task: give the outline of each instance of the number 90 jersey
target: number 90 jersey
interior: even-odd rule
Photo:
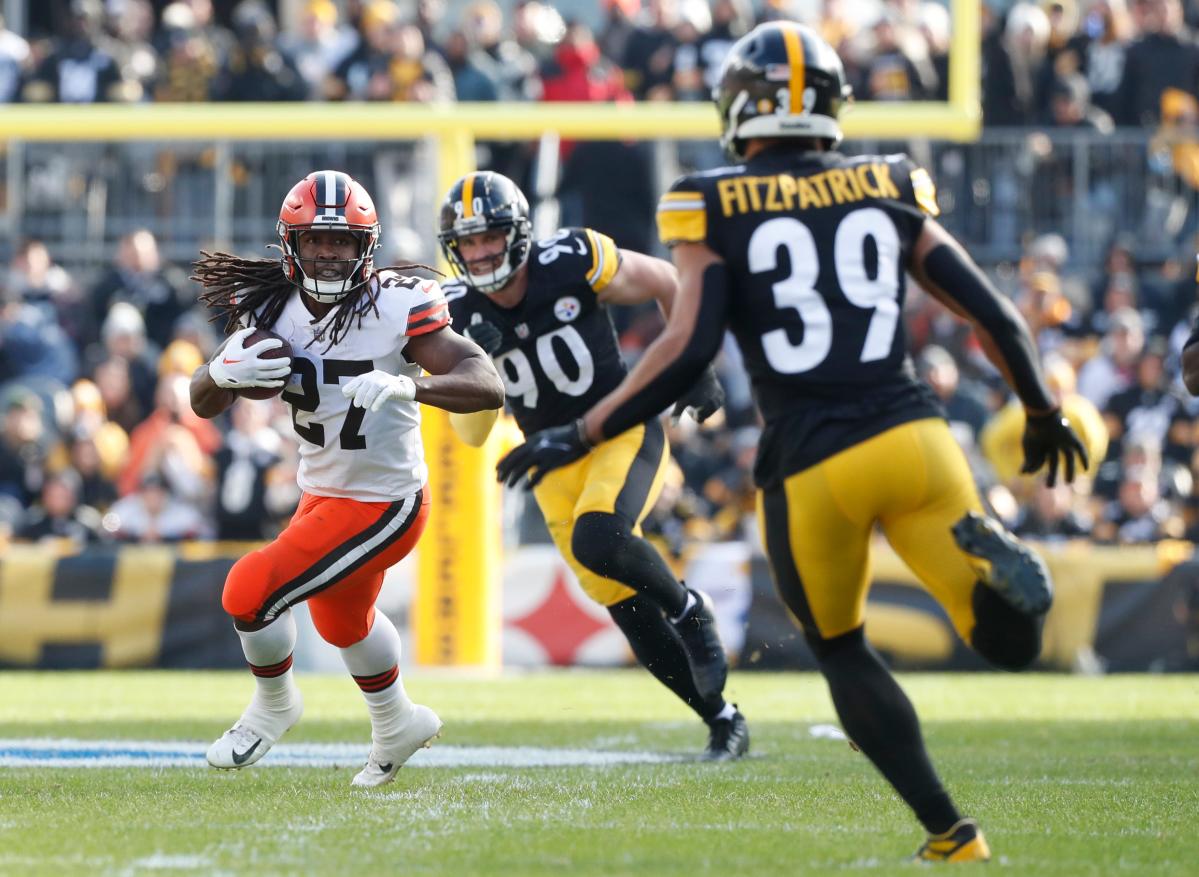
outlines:
[[[341,389],[353,377],[376,369],[416,379],[422,368],[404,357],[404,350],[410,337],[435,331],[449,324],[448,311],[438,282],[388,271],[376,274],[369,282],[376,286],[377,307],[352,320],[340,341],[330,348],[328,336],[337,308],[316,322],[301,300],[302,291],[295,289],[271,329],[289,341],[293,351],[292,372],[281,398],[290,406],[294,430],[300,439],[298,484],[305,493],[373,502],[391,501],[411,495],[428,480],[419,428],[419,405],[415,402],[390,402],[376,413],[352,405]]]
[[[489,322],[502,332],[501,345],[491,356],[506,386],[507,399],[519,427],[527,435],[540,429],[565,424],[583,415],[592,405],[621,383],[626,371],[608,309],[596,298],[616,274],[620,263],[619,252],[611,238],[589,229],[567,228],[532,245],[527,264],[527,295],[513,308],[500,307],[490,297],[456,280],[444,286],[455,330],[464,333],[473,322]]]
[[[766,425],[759,451],[758,482],[794,472],[907,420],[940,415],[940,408],[916,377],[907,354],[902,319],[906,269],[926,216],[938,214],[930,176],[904,155],[848,157],[835,152],[806,152],[776,147],[756,155],[745,164],[682,177],[661,200],[656,218],[663,243],[702,242],[725,260],[731,278],[728,323],[739,343]]]

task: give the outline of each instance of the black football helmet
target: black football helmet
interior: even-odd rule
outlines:
[[[528,203],[524,194],[512,180],[496,172],[482,171],[468,174],[457,181],[448,192],[441,208],[438,237],[443,251],[455,275],[465,283],[483,293],[494,293],[507,284],[514,274],[527,260],[531,244],[531,223]],[[507,256],[495,270],[483,275],[472,275],[458,248],[459,238],[489,230],[504,230],[507,235]]]
[[[751,138],[813,138],[830,140],[834,146],[843,138],[837,118],[844,105],[852,101],[852,89],[847,82],[842,62],[833,48],[809,27],[790,21],[775,21],[760,25],[740,39],[729,50],[713,93],[722,125],[721,143],[734,160],[744,160],[745,141]]]

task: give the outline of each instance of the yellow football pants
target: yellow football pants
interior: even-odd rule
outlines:
[[[897,426],[785,479],[782,485],[758,494],[759,523],[775,581],[783,600],[807,632],[828,639],[862,626],[871,573],[871,534],[877,522],[893,547],[947,612],[960,637],[969,644],[975,622],[972,605],[974,583],[986,573],[986,564],[964,553],[955,542],[950,529],[967,511],[982,512],[981,502],[964,454],[942,419],[924,419]]]
[[[600,444],[578,461],[549,473],[534,489],[534,495],[555,544],[588,595],[601,605],[611,606],[635,595],[635,591],[622,583],[596,574],[577,561],[571,547],[575,521],[588,511],[621,515],[629,521],[634,535],[641,536],[640,524],[653,506],[661,492],[669,455],[668,443],[661,422],[655,419]]]

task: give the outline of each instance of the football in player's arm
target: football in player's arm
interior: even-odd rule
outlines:
[[[296,184],[284,200],[278,225],[281,260],[241,259],[224,254],[203,254],[193,276],[205,289],[200,298],[224,316],[231,337],[192,378],[191,401],[196,414],[211,419],[229,408],[243,390],[281,389],[299,441],[301,503],[285,530],[271,543],[238,559],[226,579],[221,603],[232,619],[257,686],[252,701],[237,722],[208,748],[207,759],[214,768],[237,769],[257,762],[301,716],[304,705],[291,668],[297,631],[290,607],[306,600],[316,631],[337,649],[363,694],[372,723],[372,744],[366,765],[352,780],[354,786],[375,787],[391,781],[408,758],[437,735],[442,725],[434,711],[407,698],[399,673],[400,638],[392,622],[374,608],[385,570],[413,550],[425,524],[429,502],[419,428],[419,402],[459,413],[495,408],[503,402],[503,385],[489,358],[478,346],[450,330],[447,304],[437,282],[373,265],[380,230],[371,197],[358,182],[338,171],[319,171]],[[266,355],[287,343],[292,356]],[[277,336],[249,342],[260,329]]]
[[[457,280],[445,286],[454,325],[490,354],[505,381],[508,405],[524,434],[571,424],[595,402],[617,386],[626,371],[607,306],[655,301],[668,315],[675,306],[677,274],[668,261],[617,248],[610,238],[591,229],[566,228],[541,241],[531,241],[527,199],[514,183],[498,173],[467,174],[451,188],[441,209],[439,237]],[[728,668],[709,597],[679,583],[658,551],[641,537],[640,524],[659,495],[669,452],[665,430],[653,411],[620,436],[599,444],[572,468],[529,480],[553,540],[588,595],[607,608],[640,662],[709,724],[707,758],[720,761],[741,756],[749,746],[745,718],[722,697]],[[680,411],[688,406],[702,422],[723,404],[723,392],[711,369],[701,369],[669,401]],[[494,412],[450,418],[461,438],[472,444],[482,444],[495,418]]]
[[[919,382],[907,354],[901,317],[907,270],[945,306],[968,320],[1029,414],[1023,440],[1026,472],[1047,468],[1050,484],[1060,471],[1068,482],[1087,462],[1086,452],[1044,383],[1032,336],[1013,305],[995,290],[970,257],[932,218],[938,213],[931,178],[904,155],[846,157],[834,151],[841,138],[837,116],[852,95],[836,52],[809,28],[787,21],[761,25],[734,45],[724,63],[715,95],[726,147],[739,164],[683,178],[660,200],[658,229],[679,270],[680,287],[666,327],[621,385],[573,423],[540,431],[500,462],[507,475],[532,470],[545,479],[658,410],[697,376],[718,351],[726,325],[735,334],[765,423],[755,468],[765,549],[780,596],[797,620],[827,682],[843,728],[912,809],[930,836],[916,855],[920,860],[985,860],[991,854],[976,822],[962,817],[931,766],[913,707],[863,634],[872,532],[877,525],[945,610],[961,638],[995,666],[1019,670],[1035,661],[1053,589],[1042,561],[984,513],[968,466],[931,391]]]

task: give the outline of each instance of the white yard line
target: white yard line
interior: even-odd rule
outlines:
[[[38,739],[0,739],[0,767],[204,767],[207,743],[189,741]],[[446,745],[418,751],[406,765],[410,767],[492,767],[607,766],[612,765],[666,763],[690,760],[683,756],[648,752],[627,752],[518,746],[452,746]],[[368,745],[339,743],[327,744],[284,743],[274,746],[260,764],[270,767],[360,767],[367,755]]]

